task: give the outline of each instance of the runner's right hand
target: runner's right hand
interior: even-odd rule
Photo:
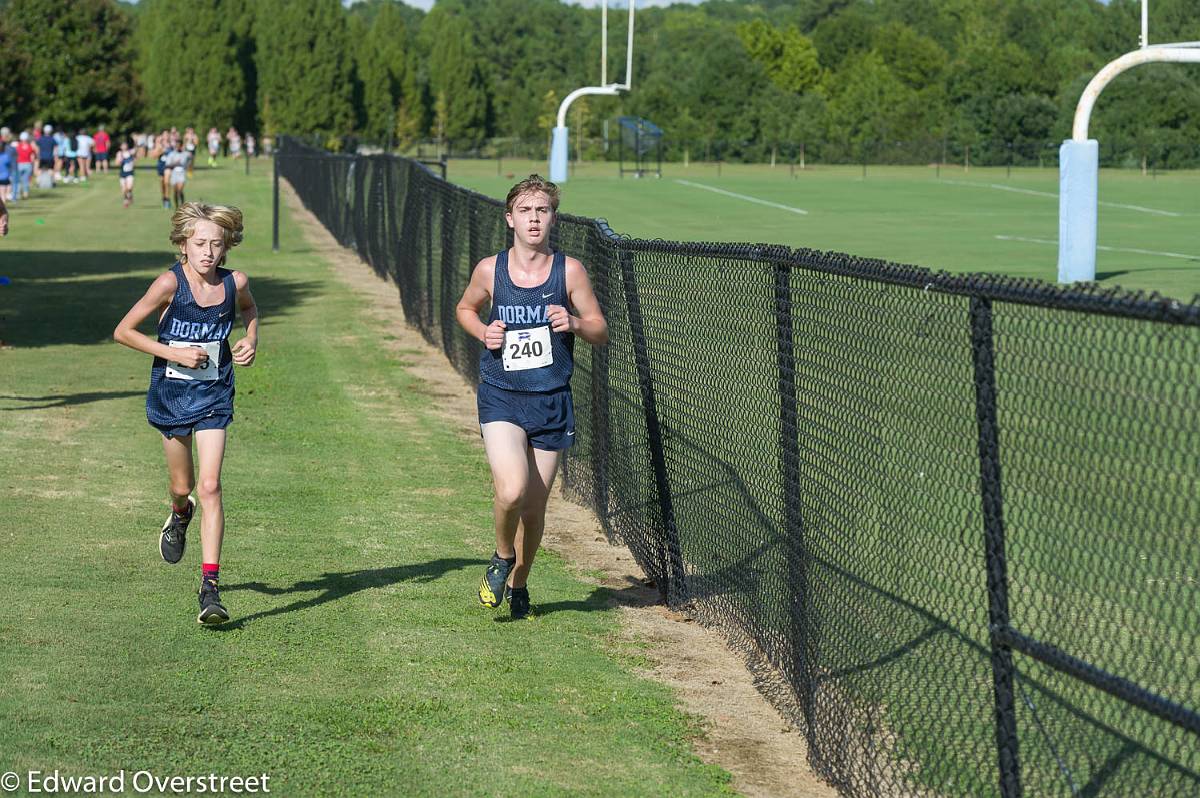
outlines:
[[[173,351],[171,359],[180,365],[192,369],[203,368],[206,364],[208,360],[207,352],[202,348],[184,347]]]
[[[503,347],[506,324],[500,320],[496,320],[486,327],[485,331],[484,340],[485,346],[490,350],[497,350]]]

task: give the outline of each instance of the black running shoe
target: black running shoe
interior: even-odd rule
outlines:
[[[185,549],[187,528],[194,515],[196,504],[193,498],[189,497],[188,502],[189,512],[185,515],[181,515],[173,509],[162,528],[160,536],[160,553],[165,562],[173,564],[177,563],[182,559]]]
[[[490,563],[479,586],[478,594],[479,602],[485,606],[493,608],[501,605],[508,576],[513,564],[494,553]]]
[[[229,613],[221,602],[217,583],[203,579],[199,594],[199,600],[200,610],[197,619],[198,623],[206,625],[214,625],[223,623],[229,620]]]
[[[506,597],[509,601],[511,617],[514,619],[523,619],[530,615],[530,597],[527,587],[515,588],[509,587],[506,591]]]

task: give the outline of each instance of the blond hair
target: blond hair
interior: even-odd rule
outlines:
[[[210,221],[222,228],[225,252],[237,245],[243,240],[243,214],[238,208],[230,206],[212,205],[194,202],[185,202],[174,213],[171,220],[172,225],[169,239],[175,246],[180,247],[193,235],[197,221]],[[224,254],[220,262],[224,262]]]
[[[560,194],[559,186],[537,174],[531,174],[530,176],[513,186],[508,193],[506,201],[506,212],[511,214],[515,200],[522,195],[529,193],[542,192],[548,196],[552,209],[556,212],[559,204]]]

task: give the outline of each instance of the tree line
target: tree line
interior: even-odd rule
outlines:
[[[317,136],[332,144],[349,135],[402,148],[424,138],[452,142],[458,150],[484,147],[498,139],[547,142],[560,100],[575,88],[600,82],[600,11],[549,0],[439,0],[429,13],[389,0],[368,0],[347,6],[334,0],[10,0],[0,10],[0,114],[10,127],[38,119],[72,128],[106,123],[110,130],[192,125]],[[1103,64],[1139,45],[1139,0],[837,0],[708,0],[704,3],[638,10],[632,91],[619,97],[586,97],[574,102],[569,119],[574,141],[601,140],[614,117],[626,114],[649,118],[666,131],[667,158],[712,157],[714,143],[724,159],[796,156],[797,145],[857,157],[898,151],[899,142],[921,143],[920,152],[974,149],[980,161],[1032,150],[1069,137],[1073,112],[1085,84]],[[1200,162],[1200,66],[1147,64],[1120,77],[1103,93],[1090,126],[1107,163],[1191,166]],[[1154,0],[1151,18],[1151,42],[1200,40],[1199,0]],[[609,21],[609,82],[625,77],[625,13],[613,9]]]

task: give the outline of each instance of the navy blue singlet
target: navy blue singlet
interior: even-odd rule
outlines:
[[[508,250],[497,253],[491,308],[487,320],[488,325],[499,318],[506,323],[506,333],[548,326],[547,305],[559,305],[570,309],[566,284],[565,254],[554,252],[549,278],[542,285],[531,288],[517,287],[510,278],[508,267]],[[480,381],[508,390],[526,392],[548,392],[567,387],[573,371],[574,334],[551,331],[549,335],[553,360],[552,364],[526,370],[504,370],[503,350],[482,349],[480,357]]]
[[[227,340],[234,322],[236,303],[236,287],[232,270],[217,268],[225,290],[224,300],[215,306],[203,307],[196,304],[184,272],[182,262],[177,262],[171,269],[177,280],[177,288],[172,301],[158,325],[158,341],[163,344],[172,341],[221,342],[217,379],[209,381],[176,379],[166,376],[167,362],[161,358],[154,358],[147,400],[147,419],[155,427],[173,427],[188,426],[208,417],[218,415],[233,415],[234,379],[231,351]]]

